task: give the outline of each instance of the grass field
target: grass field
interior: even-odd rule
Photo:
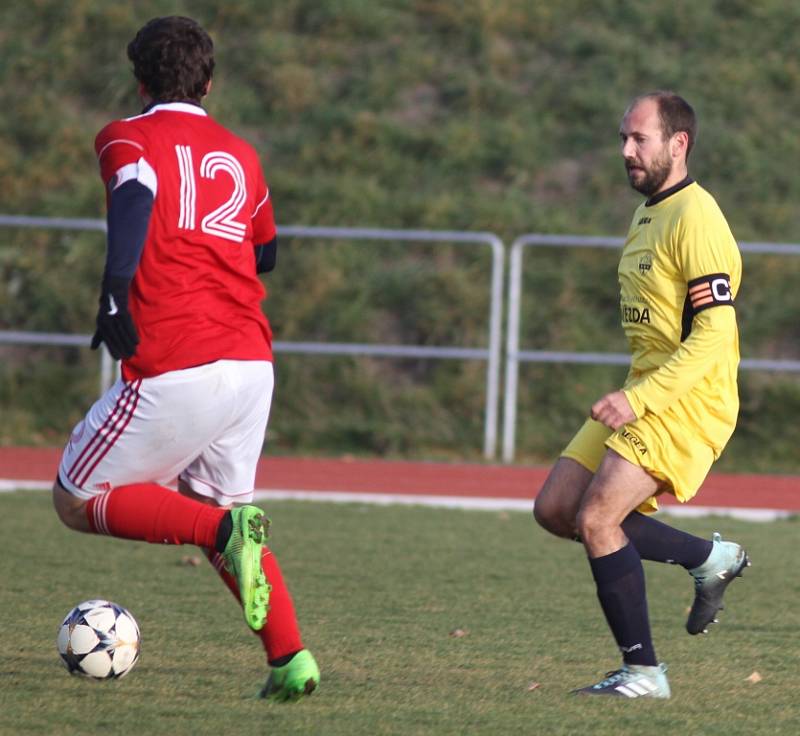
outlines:
[[[590,573],[578,546],[546,537],[525,514],[283,502],[270,505],[274,547],[292,586],[307,643],[322,665],[322,686],[308,701],[276,706],[253,698],[266,673],[259,644],[246,630],[235,603],[206,562],[195,568],[181,563],[194,548],[171,548],[79,535],[59,526],[45,492],[0,495],[0,529],[6,552],[1,563],[0,733],[5,734],[403,734],[701,734],[797,734],[800,730],[800,584],[795,569],[799,521],[760,524],[711,519],[681,522],[683,527],[705,535],[717,529],[746,543],[755,565],[731,588],[721,624],[707,637],[690,637],[682,630],[692,581],[679,567],[646,564],[654,636],[659,656],[669,664],[673,700],[623,702],[567,696],[570,688],[592,683],[619,661],[594,596]],[[97,683],[70,677],[59,663],[54,641],[60,620],[75,603],[102,596],[130,608],[143,630],[143,655],[133,672],[122,681]],[[761,682],[747,681],[752,672],[760,673]]]

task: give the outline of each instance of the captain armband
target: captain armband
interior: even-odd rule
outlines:
[[[711,307],[725,305],[734,306],[734,300],[731,288],[729,275],[724,273],[717,273],[703,276],[689,281],[688,285],[687,299],[691,307],[691,311],[693,315]]]

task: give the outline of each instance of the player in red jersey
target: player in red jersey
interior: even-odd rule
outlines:
[[[127,48],[145,108],[140,115],[109,123],[94,141],[107,197],[107,252],[93,349],[104,343],[114,358],[122,360],[122,377],[94,406],[74,430],[63,454],[52,496],[60,520],[75,530],[158,543],[199,545],[242,604],[246,621],[261,637],[271,671],[261,696],[284,700],[310,693],[319,682],[319,668],[302,642],[292,602],[276,560],[265,544],[267,523],[261,510],[250,504],[273,391],[271,332],[260,305],[266,294],[257,274],[275,268],[277,244],[272,202],[255,149],[210,118],[200,103],[210,89],[214,65],[213,44],[207,33],[192,19],[174,16],[153,19],[140,29]],[[162,485],[178,477],[179,494]]]

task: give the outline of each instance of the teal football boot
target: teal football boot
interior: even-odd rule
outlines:
[[[619,670],[607,673],[605,679],[596,684],[572,691],[576,695],[600,695],[632,699],[641,697],[667,699],[671,698],[671,691],[666,675],[667,667],[663,663],[655,666],[633,665],[624,664]]]
[[[694,635],[708,632],[708,626],[717,622],[716,616],[718,611],[723,609],[722,598],[726,589],[734,579],[741,576],[744,568],[751,565],[750,559],[743,547],[735,542],[723,541],[719,533],[714,533],[712,538],[713,544],[712,550],[706,561],[698,567],[688,571],[694,579],[695,597],[685,626],[689,634]]]

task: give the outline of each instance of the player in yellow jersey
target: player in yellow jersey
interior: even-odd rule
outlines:
[[[658,663],[650,634],[642,559],[681,564],[694,578],[695,598],[686,626],[690,634],[705,633],[721,607],[725,588],[750,562],[741,545],[723,540],[715,533],[711,542],[673,528],[645,514],[657,508],[656,496],[668,492],[684,503],[693,497],[734,430],[738,411],[737,372],[739,356],[735,301],[741,278],[741,255],[724,217],[713,197],[688,176],[687,159],[696,138],[696,116],[686,100],[671,92],[654,92],[634,99],[619,126],[622,151],[630,185],[648,198],[635,212],[619,263],[621,320],[632,351],[631,368],[623,388],[605,395],[592,406],[589,418],[554,466],[536,500],[533,514],[540,525],[555,535],[581,541],[586,549],[602,608],[623,657],[623,666],[595,685],[574,691],[579,694],[670,698],[665,665]]]

